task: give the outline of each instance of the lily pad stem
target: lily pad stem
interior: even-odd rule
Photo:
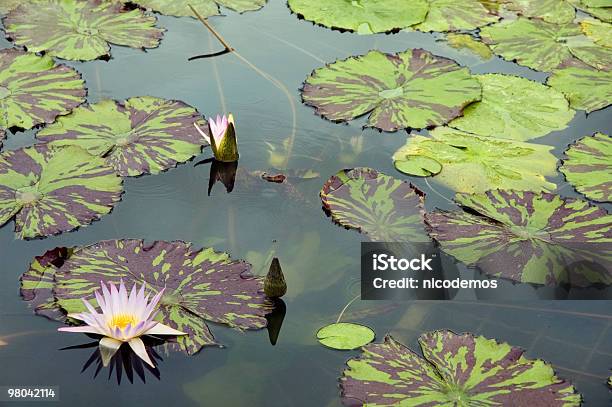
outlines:
[[[350,305],[355,301],[360,298],[361,294],[358,294],[358,295],[348,302],[342,310],[337,319],[336,324],[339,323],[343,315]]]
[[[225,40],[207,21],[207,20],[202,17],[194,7],[190,4],[188,4],[188,5],[192,11],[196,16],[209,30],[224,46],[229,52],[231,52],[235,51]]]

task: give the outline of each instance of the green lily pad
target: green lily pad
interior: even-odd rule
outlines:
[[[25,46],[31,52],[45,52],[50,55],[69,60],[91,60],[110,55],[110,43],[135,48],[154,48],[158,46],[164,30],[155,28],[156,18],[146,15],[140,10],[125,10],[120,2],[92,0],[41,0],[26,3],[11,12],[4,20],[4,26],[8,37],[18,45]]]
[[[387,406],[514,406],[579,407],[582,399],[572,385],[556,377],[552,367],[544,361],[525,358],[523,350],[504,343],[467,333],[459,334],[444,330],[424,333],[420,336],[419,341],[423,356],[417,354],[387,334],[383,343],[367,344],[360,357],[349,360],[340,380],[342,401],[348,405]]]
[[[481,57],[483,59],[487,60],[493,57],[493,53],[487,45],[475,39],[472,35],[466,34],[449,33],[446,38],[448,45],[456,49],[467,49]]]
[[[165,15],[175,16],[180,17],[184,16],[195,17],[195,16],[189,5],[192,5],[201,16],[205,18],[220,14],[219,6],[221,6],[240,13],[258,10],[265,6],[267,0],[174,0],[170,1],[166,0],[129,0],[145,8],[153,10]]]
[[[565,0],[510,0],[506,6],[509,10],[517,11],[522,16],[541,19],[547,22],[561,24],[571,23],[577,15],[573,6]]]
[[[19,5],[23,3],[23,1],[21,0],[2,0],[2,2],[0,2],[0,15],[8,13]]]
[[[500,17],[492,14],[477,0],[428,0],[429,6],[429,11],[424,21],[414,26],[415,29],[426,32],[430,31],[441,32],[467,30],[473,30],[479,27],[498,21]]]
[[[0,113],[0,128],[18,127],[24,129],[29,129],[37,125],[53,122],[57,116],[66,114],[85,101],[87,92],[80,74],[68,66],[55,64],[52,58],[45,56],[41,57],[15,49],[0,50]]]
[[[598,4],[600,3],[590,2],[586,0],[568,0],[574,7],[599,19],[606,22],[612,22],[612,2],[609,0],[604,0],[601,2],[607,4],[604,6],[589,6],[589,4]]]
[[[610,105],[612,98],[612,72],[600,71],[593,68],[577,60],[569,60],[553,71],[547,82],[551,87],[563,93],[569,101],[572,108],[580,110],[584,110],[588,113],[605,108]]]
[[[476,266],[486,274],[518,282],[545,285],[567,285],[581,287],[597,284],[612,285],[612,216],[603,209],[578,199],[564,198],[554,194],[525,191],[493,190],[477,195],[458,194],[454,200],[465,210],[448,212],[438,211],[426,214],[426,221],[430,228],[430,236],[439,242],[444,251],[470,266]]]
[[[449,126],[464,131],[484,136],[492,136],[524,141],[543,136],[553,131],[565,129],[575,114],[575,111],[569,108],[569,103],[562,93],[545,85],[521,77],[499,74],[477,75],[483,90],[482,100],[474,103],[465,108],[462,116],[450,122]]]
[[[101,157],[122,176],[135,176],[151,173],[156,174],[175,166],[190,159],[201,152],[202,146],[206,143],[196,130],[193,124],[202,118],[195,109],[182,102],[149,97],[133,97],[122,103],[111,100],[104,100],[95,104],[81,107],[42,130],[36,136],[39,140],[58,145],[78,145],[92,154]]]
[[[586,36],[591,38],[594,42],[600,45],[605,47],[612,48],[612,25],[602,21],[595,19],[586,19],[582,21],[581,20],[580,25],[582,30]]]
[[[601,202],[612,202],[612,138],[607,134],[597,133],[592,136],[587,136],[582,138],[568,148],[565,153],[566,157],[560,170],[565,176],[568,182],[574,186],[576,190],[583,194],[589,199]]]
[[[265,314],[269,313],[274,306],[263,295],[263,278],[250,276],[250,264],[243,261],[234,261],[225,253],[216,252],[212,249],[194,250],[189,243],[157,241],[148,244],[141,240],[110,240],[75,249],[57,266],[47,267],[42,274],[30,271],[22,277],[22,293],[27,292],[23,299],[36,298],[37,303],[44,303],[61,310],[63,315],[85,311],[81,298],[89,299],[95,306],[94,294],[101,281],[118,283],[122,279],[129,290],[133,284],[141,285],[145,283],[148,289],[158,291],[165,287],[165,291],[160,301],[158,321],[188,334],[177,338],[178,348],[190,354],[196,354],[203,346],[218,345],[207,325],[207,321],[225,325],[240,330],[262,329],[266,326]],[[42,310],[42,315],[56,317],[56,313],[49,314]]]
[[[122,182],[113,169],[106,165],[102,159],[95,157],[78,147],[55,147],[43,144],[5,152],[0,155],[0,226],[15,216],[15,231],[18,238],[31,238],[47,236],[69,231],[88,224],[108,213],[120,199],[122,191]]]
[[[320,194],[324,210],[331,215],[333,221],[346,228],[355,229],[367,235],[374,241],[399,241],[424,242],[429,241],[424,231],[423,219],[424,215],[424,193],[409,183],[380,173],[370,168],[357,168],[349,170],[342,170],[328,180],[323,187]]]
[[[365,55],[341,60],[314,71],[304,84],[302,96],[305,103],[316,108],[316,113],[330,120],[339,122],[351,120],[369,113],[368,126],[387,131],[394,131],[405,128],[419,129],[442,125],[459,116],[466,105],[480,99],[482,90],[478,80],[472,77],[468,69],[459,66],[452,60],[436,56],[422,49],[412,49],[398,54],[387,54],[377,51],[372,51]]]
[[[480,35],[495,53],[510,61],[516,60],[518,64],[549,73],[563,62],[574,57],[598,69],[610,70],[612,66],[612,50],[598,45],[582,34],[581,27],[573,23],[567,24],[554,24],[536,19],[519,18],[515,20],[507,20],[482,28]]]
[[[358,324],[341,322],[328,325],[321,328],[317,333],[317,340],[323,345],[330,348],[338,350],[352,350],[366,345],[375,339],[375,334],[373,330],[366,326]]]
[[[428,0],[412,0],[408,2],[401,0],[378,0],[374,1],[362,0],[288,0],[288,5],[292,11],[307,20],[329,28],[335,28],[354,31],[363,34],[387,32],[409,27],[422,22],[428,11]]]
[[[444,127],[439,127],[430,132],[431,137],[415,135],[408,138],[406,145],[394,153],[393,157],[395,168],[406,174],[416,176],[434,176],[434,180],[458,192],[483,192],[487,190],[501,187],[508,188],[539,190],[552,190],[556,186],[544,177],[556,175],[557,158],[550,152],[554,147],[538,144],[534,144],[499,138],[479,136]]]

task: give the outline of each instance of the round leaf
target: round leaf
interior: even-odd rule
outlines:
[[[612,73],[597,70],[576,60],[570,60],[562,65],[552,73],[547,82],[551,87],[563,93],[569,101],[572,108],[576,109],[585,110],[587,113],[608,107],[612,98]]]
[[[430,228],[430,236],[439,242],[443,250],[466,264],[477,267],[488,275],[525,283],[548,285],[568,285],[582,287],[600,283],[608,285],[612,284],[612,217],[606,211],[581,200],[560,197],[554,194],[501,190],[496,190],[476,195],[458,194],[454,201],[467,210],[447,212],[438,211],[426,214],[426,221]]]
[[[483,90],[482,100],[466,107],[462,116],[452,121],[449,126],[467,132],[485,136],[492,136],[524,141],[543,136],[553,131],[565,129],[576,113],[570,107],[563,94],[545,85],[519,77],[500,74],[477,75]]]
[[[595,17],[603,21],[612,22],[612,3],[610,3],[610,0],[603,0],[608,6],[589,6],[589,4],[597,4],[584,0],[567,0],[578,9]]]
[[[95,104],[81,107],[39,132],[36,138],[57,145],[78,145],[94,155],[100,156],[122,176],[135,176],[148,173],[156,174],[173,167],[178,163],[186,161],[199,154],[204,143],[193,124],[201,118],[196,110],[182,102],[149,97],[135,97],[128,100],[123,104],[110,100],[104,100]]]
[[[467,30],[472,30],[485,25],[498,21],[500,17],[490,14],[488,10],[477,0],[428,0],[429,4],[429,11],[424,21],[413,28],[426,32],[430,31],[441,32]]]
[[[195,354],[204,346],[217,344],[205,321],[222,324],[241,330],[262,328],[266,326],[265,314],[270,313],[272,306],[263,295],[263,278],[250,276],[250,264],[243,261],[232,261],[226,253],[216,252],[212,249],[194,250],[188,243],[157,241],[147,244],[141,240],[109,240],[75,250],[56,272],[53,293],[58,305],[68,313],[85,311],[81,298],[93,299],[93,294],[102,281],[118,283],[122,278],[128,289],[134,284],[146,284],[148,289],[158,291],[166,287],[160,302],[158,318],[162,323],[189,334],[176,339],[180,348],[190,354]]]
[[[605,134],[597,133],[592,136],[588,136],[579,140],[568,148],[564,154],[568,157],[564,160],[560,170],[565,176],[568,182],[572,184],[577,190],[588,198],[592,200],[603,202],[612,202],[612,138]]]
[[[18,45],[25,46],[31,52],[45,52],[50,55],[69,60],[93,60],[110,54],[109,43],[136,48],[156,48],[164,30],[155,28],[156,18],[147,16],[139,9],[127,11],[123,9],[123,5],[119,1],[79,0],[43,0],[35,2],[27,2],[12,11],[3,21],[7,35]]]
[[[370,168],[356,168],[351,170],[344,170],[331,177],[323,187],[320,194],[324,210],[331,215],[333,221],[338,224],[347,228],[352,228],[369,235],[370,239],[374,241],[400,241],[423,242],[428,240],[424,230],[423,219],[424,213],[423,203],[425,194],[409,183],[380,173]]]
[[[80,75],[73,69],[64,65],[56,65],[52,58],[45,56],[41,57],[14,49],[0,50],[0,113],[0,128],[18,127],[24,129],[29,129],[40,124],[53,122],[57,116],[66,114],[85,101],[86,91]]]
[[[120,200],[122,191],[121,178],[99,158],[92,156],[79,147],[55,147],[44,144],[40,144],[7,152],[0,154],[0,226],[15,216],[15,233],[20,238],[31,238],[47,236],[69,231],[88,224],[111,211],[112,207]]]
[[[179,17],[184,16],[195,17],[195,16],[189,5],[193,6],[200,15],[205,18],[219,14],[219,5],[241,13],[248,11],[255,11],[260,9],[265,5],[267,0],[174,0],[170,1],[166,0],[131,0],[132,2],[145,8],[154,10],[162,14]]]
[[[315,107],[318,114],[332,121],[347,121],[371,112],[367,125],[386,131],[394,131],[405,128],[420,129],[444,124],[460,115],[463,107],[481,98],[481,87],[478,81],[470,75],[469,70],[458,65],[452,60],[436,56],[419,48],[392,55],[373,50],[364,56],[353,57],[333,63],[317,70],[306,80],[302,95],[305,103]]]
[[[506,6],[510,10],[517,11],[522,16],[541,19],[547,22],[559,24],[571,23],[574,19],[576,15],[574,7],[565,0],[510,0]]]
[[[581,27],[582,31],[596,43],[609,48],[612,47],[612,25],[601,21],[596,19],[587,19],[580,22]]]
[[[288,0],[288,4],[292,11],[305,19],[326,27],[350,30],[364,34],[387,32],[408,27],[423,21],[428,11],[428,4],[426,0],[412,0],[408,2],[401,0],[377,0],[373,1],[365,0]]]
[[[506,20],[481,29],[481,37],[494,51],[505,59],[511,61],[515,60],[520,64],[541,71],[550,72],[568,59],[575,57],[596,68],[609,70],[612,66],[612,51],[596,44],[583,35],[579,26],[572,23],[558,25],[535,19],[519,18],[515,20]]]
[[[375,339],[375,334],[373,330],[366,326],[350,323],[334,323],[321,328],[317,333],[317,338],[321,344],[327,347],[338,350],[353,350],[368,344]]]
[[[572,385],[556,377],[552,367],[544,361],[527,359],[521,349],[480,336],[469,334],[456,334],[450,331],[434,331],[422,334],[418,340],[424,357],[418,355],[388,335],[382,343],[374,343],[364,347],[362,355],[347,362],[348,367],[341,378],[342,398],[346,405],[391,406],[402,405],[414,407],[438,406],[491,406],[580,407],[581,398]]]
[[[431,137],[415,136],[408,137],[407,144],[393,154],[394,166],[401,172],[415,176],[433,176],[436,181],[456,191],[473,193],[501,187],[508,188],[538,190],[551,190],[555,188],[555,184],[548,182],[544,177],[556,175],[557,158],[551,153],[553,147],[544,145],[527,143],[500,138],[479,136],[444,127],[439,127],[430,132]],[[434,172],[436,168],[434,162],[442,169]],[[434,165],[424,166],[430,163]]]

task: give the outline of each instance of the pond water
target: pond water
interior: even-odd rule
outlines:
[[[503,72],[543,81],[546,75],[496,59],[484,63],[474,56],[451,49],[430,34],[404,32],[393,35],[360,36],[321,28],[295,18],[282,1],[273,1],[260,12],[212,18],[211,22],[244,57],[288,87],[296,107],[294,130],[290,103],[283,93],[231,54],[188,62],[189,57],[222,49],[197,19],[158,16],[159,25],[168,29],[159,48],[146,52],[113,46],[111,62],[68,63],[82,73],[89,89],[88,102],[144,95],[183,100],[207,115],[230,110],[236,117],[241,156],[239,167],[246,170],[264,170],[283,161],[286,146],[292,145],[287,169],[314,169],[322,178],[295,183],[298,193],[285,193],[279,185],[262,183],[254,188],[240,175],[233,192],[229,194],[217,183],[208,197],[209,165],[193,165],[212,155],[208,148],[194,160],[162,174],[126,180],[123,200],[110,215],[83,229],[42,240],[22,241],[13,239],[12,222],[0,229],[0,385],[59,385],[62,405],[106,406],[111,405],[244,406],[340,406],[338,383],[345,361],[359,352],[338,352],[319,346],[314,335],[321,326],[334,322],[341,309],[359,292],[359,259],[361,235],[334,225],[323,213],[318,195],[322,182],[342,168],[368,166],[399,178],[409,179],[427,193],[427,208],[451,209],[452,192],[397,173],[390,158],[393,152],[405,143],[406,132],[384,133],[362,129],[363,119],[342,125],[323,120],[300,102],[299,88],[309,72],[323,64],[376,49],[395,53],[410,48],[424,48],[470,67],[473,73]],[[191,357],[157,348],[164,361],[159,363],[160,379],[147,372],[145,385],[137,376],[131,385],[124,375],[121,385],[104,370],[94,379],[94,366],[80,372],[94,349],[59,350],[88,342],[85,336],[57,334],[58,324],[35,316],[19,296],[19,278],[33,257],[57,246],[71,246],[118,238],[135,238],[190,241],[197,247],[211,246],[252,262],[257,273],[264,273],[264,260],[273,247],[282,264],[290,288],[284,299],[288,310],[276,346],[270,344],[266,330],[242,333],[211,324],[212,331],[225,348],[207,348]],[[445,328],[460,332],[470,331],[526,348],[528,357],[545,359],[553,364],[559,376],[573,382],[589,407],[609,405],[611,398],[605,382],[612,366],[612,309],[607,301],[544,301],[529,293],[530,301],[476,301],[478,294],[460,301],[391,303],[355,301],[342,319],[372,326],[379,340],[387,333],[416,349],[416,337],[423,331]],[[568,128],[534,141],[555,146],[555,156],[560,157],[567,144],[594,131],[610,132],[610,108],[587,116],[579,111]],[[9,135],[3,149],[12,149],[33,143],[33,131]],[[563,196],[578,196],[560,175],[555,180]],[[0,47],[11,47],[10,43],[0,40]]]

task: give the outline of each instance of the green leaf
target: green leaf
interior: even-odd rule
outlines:
[[[574,19],[576,15],[574,7],[565,0],[510,0],[506,6],[510,10],[517,11],[522,16],[541,19],[547,22],[561,24],[571,23]]]
[[[219,5],[240,13],[259,10],[265,5],[267,0],[174,0],[170,1],[166,0],[129,0],[132,2],[148,9],[151,9],[165,15],[181,17],[183,16],[196,17],[188,5],[192,5],[201,16],[205,18],[219,14]]]
[[[99,158],[92,156],[79,147],[56,147],[43,144],[0,153],[0,226],[15,216],[15,231],[18,238],[31,238],[48,236],[72,230],[86,225],[108,213],[120,199],[122,191],[121,178]]]
[[[2,2],[0,2],[0,15],[5,14],[6,14],[15,8],[19,5],[23,3],[23,1],[21,0],[2,0]]]
[[[557,159],[551,152],[553,147],[544,145],[527,143],[500,138],[479,136],[444,127],[439,127],[430,132],[431,137],[414,135],[408,138],[406,145],[394,153],[393,157],[395,168],[406,174],[416,176],[434,176],[434,180],[458,192],[483,192],[487,190],[501,187],[508,188],[538,190],[552,190],[556,185],[547,181],[545,177],[555,175]],[[441,170],[435,171],[436,167],[433,163],[437,163]]]
[[[600,133],[596,133],[592,136],[587,136],[582,138],[568,148],[565,153],[566,157],[560,170],[565,176],[568,182],[574,186],[576,190],[583,194],[589,199],[601,202],[612,202],[612,138],[608,135]]]
[[[372,241],[399,241],[422,242],[428,241],[423,224],[424,209],[423,205],[424,194],[411,184],[380,173],[370,168],[356,168],[349,170],[342,170],[328,180],[323,187],[320,194],[324,210],[331,215],[333,221],[339,225],[357,230],[368,235]]]
[[[569,101],[571,107],[575,109],[584,110],[588,113],[608,107],[612,98],[612,72],[600,71],[576,60],[570,60],[553,71],[547,82],[551,87],[563,93]]]
[[[148,244],[141,240],[108,240],[78,249],[55,271],[53,293],[58,305],[67,313],[77,313],[85,310],[80,298],[93,299],[93,294],[101,281],[118,283],[122,278],[128,289],[133,285],[146,283],[149,290],[158,291],[165,287],[165,291],[160,301],[158,320],[171,327],[187,333],[187,336],[177,338],[179,348],[190,354],[195,354],[204,346],[217,344],[207,325],[207,321],[225,325],[239,330],[260,329],[266,326],[265,314],[270,313],[272,306],[263,295],[263,278],[250,276],[250,265],[243,261],[232,261],[226,253],[216,252],[212,249],[193,250],[188,243],[157,241]]]
[[[487,60],[493,57],[493,53],[487,45],[481,42],[476,40],[470,34],[465,34],[449,33],[446,38],[449,46],[456,49],[467,49],[481,57],[483,59]]]
[[[366,326],[352,323],[345,323],[341,322],[328,325],[321,328],[317,333],[317,338],[321,344],[327,347],[338,350],[353,350],[368,344],[375,339],[375,334],[373,330]]]
[[[450,122],[449,126],[467,132],[485,136],[492,136],[524,141],[543,136],[553,131],[565,129],[574,116],[575,112],[569,108],[569,104],[563,94],[540,83],[519,77],[500,74],[477,75],[483,90],[482,100],[474,103],[465,108],[462,116]]]
[[[155,27],[156,18],[146,15],[139,9],[127,11],[120,2],[92,0],[42,0],[34,3],[29,2],[14,10],[4,19],[5,33],[18,45],[25,46],[31,52],[45,52],[50,55],[69,60],[93,60],[97,58],[110,55],[109,43],[136,48],[156,48],[164,31]]]
[[[465,210],[448,212],[438,211],[426,214],[426,221],[430,228],[430,236],[439,242],[443,250],[468,265],[477,267],[489,276],[504,278],[523,283],[546,285],[566,285],[582,287],[598,284],[612,285],[612,217],[605,209],[594,206],[585,201],[569,198],[563,198],[555,194],[505,190],[493,190],[477,195],[458,194],[454,200]]]
[[[343,400],[347,405],[428,407],[433,406],[520,406],[575,407],[580,406],[581,398],[572,385],[556,377],[552,367],[544,361],[527,359],[521,349],[480,336],[475,336],[469,333],[459,334],[445,330],[424,333],[420,336],[419,341],[423,356],[418,355],[388,335],[382,343],[373,343],[365,347],[360,357],[349,360],[340,380]]]
[[[601,21],[596,19],[586,19],[582,21],[581,20],[580,25],[582,30],[585,35],[590,38],[596,43],[602,46],[610,48],[612,47],[612,25]]]
[[[419,23],[424,20],[428,10],[428,0],[412,0],[408,2],[404,0],[377,0],[373,1],[365,0],[288,0],[288,4],[292,11],[307,20],[329,28],[335,28],[354,31],[364,34],[387,32],[409,27]]]
[[[332,121],[348,121],[371,112],[367,125],[386,131],[394,131],[405,128],[419,129],[442,125],[459,116],[466,105],[481,99],[481,87],[478,81],[470,75],[469,70],[458,65],[452,60],[436,56],[422,49],[412,49],[398,54],[387,54],[377,51],[372,51],[365,55],[341,60],[314,71],[304,84],[302,96],[305,103],[316,108],[316,113]]]
[[[57,116],[66,114],[85,101],[86,91],[80,75],[74,69],[64,65],[56,65],[52,58],[45,56],[41,57],[15,49],[0,50],[0,113],[0,128],[18,127],[24,129],[29,129],[37,125],[53,122]]]
[[[612,2],[609,0],[602,0],[601,3],[605,3],[605,6],[589,6],[589,4],[600,4],[597,2],[591,2],[587,0],[567,0],[578,9],[595,17],[603,21],[608,22],[612,22]]]
[[[492,14],[477,0],[428,0],[429,6],[429,11],[424,21],[413,27],[418,30],[426,32],[430,31],[439,32],[470,30],[498,21],[501,18]]]
[[[595,68],[608,70],[612,69],[612,51],[596,44],[583,35],[578,25],[572,23],[558,25],[535,19],[519,18],[515,20],[506,20],[481,29],[481,36],[485,43],[489,44],[493,51],[509,61],[515,60],[520,64],[540,71],[549,72],[556,68],[563,62],[574,57],[579,59]]]
[[[42,130],[36,136],[39,140],[58,145],[75,145],[83,148],[92,154],[101,157],[122,176],[135,176],[151,173],[156,174],[173,167],[180,163],[185,162],[201,152],[202,146],[206,143],[196,130],[193,124],[202,118],[195,109],[182,102],[149,97],[133,97],[122,103],[111,100],[104,100],[95,104],[81,107]]]

